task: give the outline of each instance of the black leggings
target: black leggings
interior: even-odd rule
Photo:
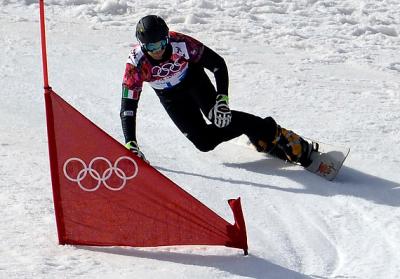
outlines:
[[[263,118],[244,112],[232,110],[232,121],[226,128],[219,128],[212,124],[208,124],[202,115],[207,116],[212,107],[215,105],[217,93],[213,85],[203,69],[192,70],[184,81],[176,87],[169,90],[159,91],[157,93],[163,106],[175,124],[180,130],[199,150],[204,152],[212,150],[220,143],[230,140],[243,134],[247,135],[252,142],[256,142],[261,139],[269,143],[274,139],[277,125],[272,117]]]

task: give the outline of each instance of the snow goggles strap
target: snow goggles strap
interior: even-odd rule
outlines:
[[[144,49],[149,52],[156,52],[161,50],[165,48],[168,42],[167,38],[154,43],[149,43],[143,44]]]

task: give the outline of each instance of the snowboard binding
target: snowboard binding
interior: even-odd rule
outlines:
[[[257,151],[266,153],[267,154],[295,164],[299,164],[309,171],[323,177],[328,180],[333,180],[338,173],[343,163],[350,151],[350,148],[341,147],[337,147],[302,138],[294,132],[281,127],[278,124],[275,136],[273,140],[269,142],[263,139],[254,140],[250,139],[250,142],[256,147]]]

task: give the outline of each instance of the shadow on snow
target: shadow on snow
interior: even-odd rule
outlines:
[[[232,255],[228,256],[218,255],[202,255],[190,254],[166,251],[145,251],[134,248],[114,247],[97,247],[77,246],[77,248],[91,251],[140,258],[151,259],[159,261],[163,261],[187,265],[194,266],[211,267],[235,275],[253,278],[280,278],[303,279],[313,278],[280,266],[269,262],[266,260],[252,255],[246,256],[240,256]]]
[[[248,185],[282,191],[303,194],[311,194],[323,196],[333,196],[337,195],[350,196],[361,198],[380,204],[392,206],[400,206],[400,183],[395,182],[371,175],[346,166],[343,166],[335,180],[332,182],[326,180],[299,167],[274,158],[268,158],[255,161],[242,163],[224,163],[226,167],[236,168],[270,176],[281,176],[292,180],[299,184],[303,185],[302,189],[275,186],[262,182],[248,181],[224,178],[183,171],[169,169],[161,167],[157,167],[158,170],[194,176],[225,182],[232,184]]]

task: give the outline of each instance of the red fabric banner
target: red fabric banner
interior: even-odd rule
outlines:
[[[55,209],[60,244],[107,246],[126,246],[143,247],[181,245],[220,245],[243,249],[247,254],[247,240],[244,219],[239,199],[229,201],[235,220],[235,224],[230,224],[152,167],[133,154],[122,145],[86,118],[50,89],[45,94],[50,160]]]

